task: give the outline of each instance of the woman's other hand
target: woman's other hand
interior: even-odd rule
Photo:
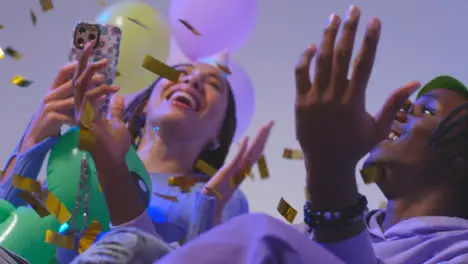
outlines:
[[[204,190],[205,194],[219,196],[216,204],[215,215],[215,220],[219,222],[224,207],[238,187],[242,183],[246,176],[251,165],[257,162],[263,153],[265,146],[271,130],[275,122],[271,121],[262,127],[258,132],[254,140],[249,145],[249,139],[245,138],[241,144],[238,152],[232,161],[224,165],[210,180],[205,186]]]

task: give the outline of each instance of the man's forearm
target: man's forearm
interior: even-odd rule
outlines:
[[[319,211],[340,211],[357,204],[359,195],[355,178],[354,166],[336,166],[324,164],[313,164],[306,161],[307,176],[307,187],[310,199],[314,210]],[[350,225],[327,227],[319,227],[314,230],[316,241],[324,243],[332,243],[341,241],[358,234],[364,230],[365,226],[363,222],[359,221]],[[320,175],[320,177],[313,177],[316,175]]]

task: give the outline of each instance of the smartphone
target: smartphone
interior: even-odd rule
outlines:
[[[94,42],[93,52],[90,58],[90,62],[98,61],[105,58],[109,61],[107,67],[97,72],[105,76],[105,84],[111,85],[114,81],[116,75],[116,71],[122,34],[120,28],[113,25],[95,24],[84,22],[78,22],[74,30],[72,45],[69,57],[69,61],[77,61],[85,45],[90,42]],[[110,98],[107,98],[105,103],[101,108],[101,114],[105,116],[106,115]]]

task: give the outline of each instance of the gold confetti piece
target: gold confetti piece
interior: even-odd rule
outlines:
[[[381,209],[385,209],[387,206],[387,201],[384,201],[380,202],[380,203],[378,208]]]
[[[149,55],[146,55],[146,56],[142,64],[142,67],[160,76],[161,77],[166,79],[175,83],[177,83],[181,74],[181,72],[174,69],[163,62],[160,61],[156,59]]]
[[[228,75],[231,75],[232,74],[229,68],[223,65],[219,64],[217,64],[217,67],[222,71]]]
[[[95,142],[95,140],[94,136],[91,132],[91,131],[81,126],[80,125],[79,136],[78,145],[78,149],[90,152],[94,146]]]
[[[17,51],[14,49],[10,47],[7,47],[4,51],[5,54],[11,57],[16,60],[20,60],[22,58],[22,54]]]
[[[3,59],[5,55],[2,49],[0,47],[0,60],[2,60]]]
[[[43,12],[46,12],[52,10],[54,7],[52,1],[53,0],[40,0],[40,4]]]
[[[15,85],[24,88],[30,86],[32,83],[32,81],[27,80],[23,77],[19,75],[17,75],[11,79],[11,82]]]
[[[285,201],[284,198],[281,198],[277,206],[277,210],[288,222],[292,224],[297,214],[297,210],[293,208],[290,204]]]
[[[305,188],[304,186],[305,196],[306,201],[310,201],[310,198],[309,193],[306,186]]]
[[[266,160],[264,155],[262,155],[257,162],[258,168],[259,168],[260,176],[261,179],[265,179],[269,177],[269,171],[267,165]]]
[[[103,0],[96,0],[96,2],[97,2],[99,6],[104,7],[108,6],[107,5],[107,3]]]
[[[49,212],[42,203],[35,197],[31,193],[22,191],[18,193],[17,196],[24,200],[27,204],[29,204],[34,211],[42,218],[51,214]]]
[[[56,246],[62,248],[70,250],[74,250],[74,237],[70,235],[62,235],[51,230],[46,230],[46,233],[45,242]]]
[[[384,175],[384,168],[381,166],[376,164],[372,164],[361,169],[360,173],[365,184],[369,184],[374,183],[382,179]]]
[[[79,241],[78,246],[78,251],[80,254],[87,250],[95,241],[97,237],[101,232],[102,230],[102,226],[96,221],[94,219],[83,236]]]
[[[101,192],[102,192],[102,188],[100,184],[98,184],[98,191]]]
[[[4,29],[4,26],[2,25],[0,25],[0,30]]]
[[[175,202],[179,202],[178,198],[175,196],[173,196],[161,194],[154,192],[153,193],[153,194],[164,199]]]
[[[120,71],[116,71],[115,75],[116,77],[120,77],[121,75]]]
[[[63,224],[66,222],[71,218],[71,214],[68,210],[58,199],[52,192],[49,192],[44,202],[45,206],[50,213],[56,216],[57,220],[61,223],[59,224]]]
[[[181,19],[179,19],[180,22],[195,35],[197,36],[201,36],[200,32],[199,32],[190,24],[186,21]]]
[[[13,187],[27,192],[36,193],[40,193],[41,191],[41,184],[35,180],[25,177],[17,175],[13,175]]]
[[[171,176],[168,180],[168,185],[171,186],[178,186],[181,190],[184,193],[189,192],[194,185],[199,182],[206,182],[207,180],[208,179],[192,177],[184,176],[179,176],[175,177]]]
[[[219,192],[212,188],[204,186],[206,187],[203,187],[216,197],[217,200],[222,200],[223,197],[222,196]]]
[[[206,162],[202,160],[198,160],[195,165],[195,168],[206,175],[210,177],[211,177],[216,174],[217,170],[207,163]]]
[[[283,158],[287,159],[298,160],[303,160],[304,158],[303,152],[300,150],[285,148],[283,152]]]
[[[37,17],[32,9],[30,11],[30,17],[33,24],[35,26],[37,22]]]
[[[128,20],[131,21],[141,27],[147,30],[149,30],[151,29],[147,26],[143,24],[143,23],[136,19],[127,17]]]

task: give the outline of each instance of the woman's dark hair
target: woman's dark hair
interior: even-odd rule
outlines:
[[[236,113],[236,107],[234,97],[229,83],[226,79],[228,94],[228,102],[223,122],[219,134],[219,147],[213,150],[209,149],[205,149],[198,155],[198,160],[202,160],[209,164],[216,169],[220,169],[223,165],[228,154],[235,132],[237,124]],[[140,139],[144,126],[146,117],[143,111],[148,102],[154,88],[162,78],[158,78],[157,80],[132,100],[125,111],[125,121],[128,125],[129,130],[132,137],[133,144],[138,147]],[[194,169],[196,172],[201,172],[195,169]]]

